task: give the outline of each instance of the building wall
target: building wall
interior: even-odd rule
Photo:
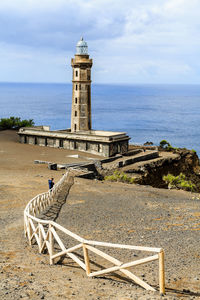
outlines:
[[[72,74],[73,78],[72,98],[71,123],[71,132],[82,131],[86,131],[91,130],[91,73],[92,61],[89,57],[89,55],[75,55],[75,57],[72,61],[71,65],[73,70]]]
[[[63,148],[66,149],[70,149],[70,141],[68,140],[64,140],[63,143]]]
[[[47,140],[46,142],[47,139],[42,137],[38,137],[38,145],[41,146],[46,146]]]
[[[57,148],[62,148],[72,150],[83,151],[102,156],[107,157],[113,156],[118,153],[123,153],[127,151],[128,149],[128,141],[122,141],[110,143],[95,142],[91,141],[80,140],[68,139],[54,138],[38,136],[33,136],[26,134],[27,135],[24,134],[19,136],[20,141],[21,143],[25,143],[33,145],[45,146]]]

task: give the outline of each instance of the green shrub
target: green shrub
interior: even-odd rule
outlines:
[[[113,174],[109,176],[105,176],[105,178],[103,179],[110,181],[115,181],[127,183],[132,183],[130,184],[134,183],[134,178],[129,176],[123,172],[116,171],[115,170]]]
[[[180,149],[179,148],[171,146],[171,145],[168,141],[164,140],[162,140],[161,142],[160,140],[160,145],[159,145],[162,149],[170,151],[176,150]]]
[[[182,189],[185,190],[190,191],[194,191],[196,190],[196,186],[190,180],[188,181],[186,180],[186,176],[182,173],[181,173],[177,176],[175,176],[171,174],[169,174],[165,176],[163,176],[163,180],[164,180],[167,185],[168,183],[168,188]]]
[[[160,141],[160,147],[163,149],[167,149],[172,146],[170,144],[168,141],[164,140]]]
[[[18,129],[22,127],[30,127],[34,126],[34,121],[32,119],[26,120],[22,120],[18,117],[13,117],[13,116],[9,118],[1,118],[0,121],[0,130],[13,129]]]
[[[194,153],[196,153],[196,150],[192,149],[191,151]]]
[[[176,147],[172,147],[171,145],[167,147],[167,151],[168,149],[169,151],[172,150],[176,150],[180,149]]]

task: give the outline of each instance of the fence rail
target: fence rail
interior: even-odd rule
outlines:
[[[53,188],[47,192],[38,195],[29,201],[24,211],[24,231],[30,245],[37,243],[39,249],[39,253],[43,253],[46,248],[50,258],[50,264],[54,264],[56,259],[67,255],[78,264],[81,268],[85,270],[88,277],[92,277],[114,272],[119,271],[147,290],[156,291],[154,287],[151,286],[131,272],[128,268],[158,260],[159,264],[159,287],[161,295],[165,293],[165,282],[164,259],[164,252],[162,248],[146,247],[129,245],[117,244],[87,240],[74,233],[53,221],[49,220],[42,220],[37,217],[40,213],[44,212],[44,210],[55,202],[55,197],[61,190],[64,182],[69,180],[70,175],[69,171],[55,184]],[[97,248],[96,246],[103,247],[134,250],[137,251],[153,252],[157,254],[140,259],[124,263],[108,254]],[[94,253],[115,265],[114,266],[98,271],[91,271],[91,262],[89,258],[89,251]],[[61,232],[79,242],[71,248],[66,248],[58,232]],[[83,261],[75,254],[73,252],[82,248],[84,260]]]

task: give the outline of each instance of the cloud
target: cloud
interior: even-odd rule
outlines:
[[[138,1],[133,0],[40,0],[1,0],[0,11],[0,32],[1,54],[0,63],[5,66],[5,60],[9,66],[9,60],[16,66],[12,78],[15,74],[20,62],[24,69],[31,73],[31,68],[48,68],[49,74],[44,74],[44,80],[64,80],[63,70],[59,76],[62,63],[67,57],[68,61],[75,51],[75,45],[82,34],[88,43],[90,53],[94,60],[94,76],[98,81],[111,82],[120,81],[157,82],[179,81],[189,82],[198,81],[200,76],[198,66],[200,47],[200,40],[198,39],[200,24],[199,12],[200,8],[199,0],[142,0]],[[53,77],[53,67],[48,66],[47,59],[50,59],[50,63],[55,65],[57,77]],[[25,77],[18,72],[18,79]],[[12,70],[12,65],[6,69]],[[37,75],[35,70],[33,77]],[[8,78],[10,73],[6,72]]]
[[[85,33],[88,40],[102,38],[106,39],[118,36],[123,32],[123,14],[118,15],[120,8],[114,5],[114,1],[108,5],[104,3],[107,9],[102,5],[104,1],[60,1],[62,0],[54,1],[30,1],[16,0],[13,5],[12,5],[10,0],[6,1],[3,0],[0,11],[0,40],[9,43],[14,41],[19,44],[36,46],[52,47],[66,49],[72,49],[73,41],[75,40]]]

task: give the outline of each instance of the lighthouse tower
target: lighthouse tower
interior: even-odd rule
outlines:
[[[73,86],[72,95],[72,100],[71,121],[71,132],[83,131],[87,131],[91,130],[91,75],[92,59],[89,58],[88,51],[88,47],[86,42],[82,38],[77,44],[75,57],[71,59],[71,64],[73,72],[72,79]]]

